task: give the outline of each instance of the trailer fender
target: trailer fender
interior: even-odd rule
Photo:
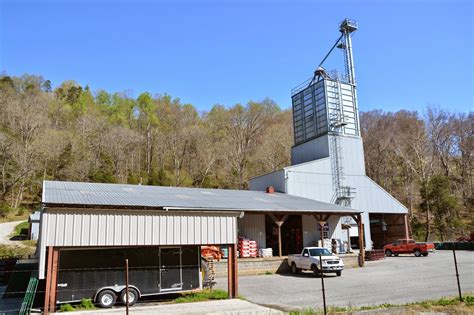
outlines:
[[[95,301],[99,293],[104,290],[110,290],[114,291],[117,295],[121,293],[121,291],[125,289],[127,287],[124,285],[115,285],[113,286],[108,286],[99,288],[94,295],[93,300],[94,301]],[[131,288],[135,289],[138,293],[138,298],[142,297],[141,296],[141,293],[137,286],[131,285],[129,285],[129,289]]]

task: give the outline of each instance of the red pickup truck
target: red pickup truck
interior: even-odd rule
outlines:
[[[434,243],[426,243],[416,242],[411,239],[399,239],[394,243],[385,245],[383,248],[386,256],[393,256],[391,255],[397,256],[400,254],[409,254],[413,253],[417,257],[424,256],[428,256],[428,253],[434,251]]]

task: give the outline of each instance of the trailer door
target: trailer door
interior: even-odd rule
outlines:
[[[167,291],[182,290],[182,273],[181,252],[181,248],[178,247],[174,248],[160,248],[160,291]]]

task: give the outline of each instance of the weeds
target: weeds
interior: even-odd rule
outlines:
[[[80,304],[74,305],[74,306],[68,303],[66,304],[62,304],[59,309],[60,312],[68,312],[82,310],[91,310],[96,309],[96,308],[91,299],[81,299],[81,300]]]
[[[213,300],[218,300],[227,299],[229,294],[225,291],[216,289],[217,290],[205,290],[198,292],[188,293],[184,294],[180,297],[179,297],[172,301],[175,303],[184,303],[195,302]]]
[[[467,295],[463,297],[465,303],[461,303],[458,298],[443,298],[436,300],[430,300],[400,305],[385,303],[376,306],[348,307],[344,307],[332,306],[328,307],[328,314],[333,314],[350,313],[356,311],[375,310],[395,308],[399,308],[401,307],[407,310],[411,309],[418,306],[427,309],[437,308],[442,307],[450,310],[455,306],[465,306],[469,307],[474,306],[474,295]],[[288,314],[292,315],[318,315],[324,313],[322,309],[306,309],[301,311],[293,311]]]

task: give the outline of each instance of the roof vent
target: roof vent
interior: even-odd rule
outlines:
[[[266,193],[267,193],[271,194],[275,192],[275,190],[273,186],[268,186],[266,189]]]

